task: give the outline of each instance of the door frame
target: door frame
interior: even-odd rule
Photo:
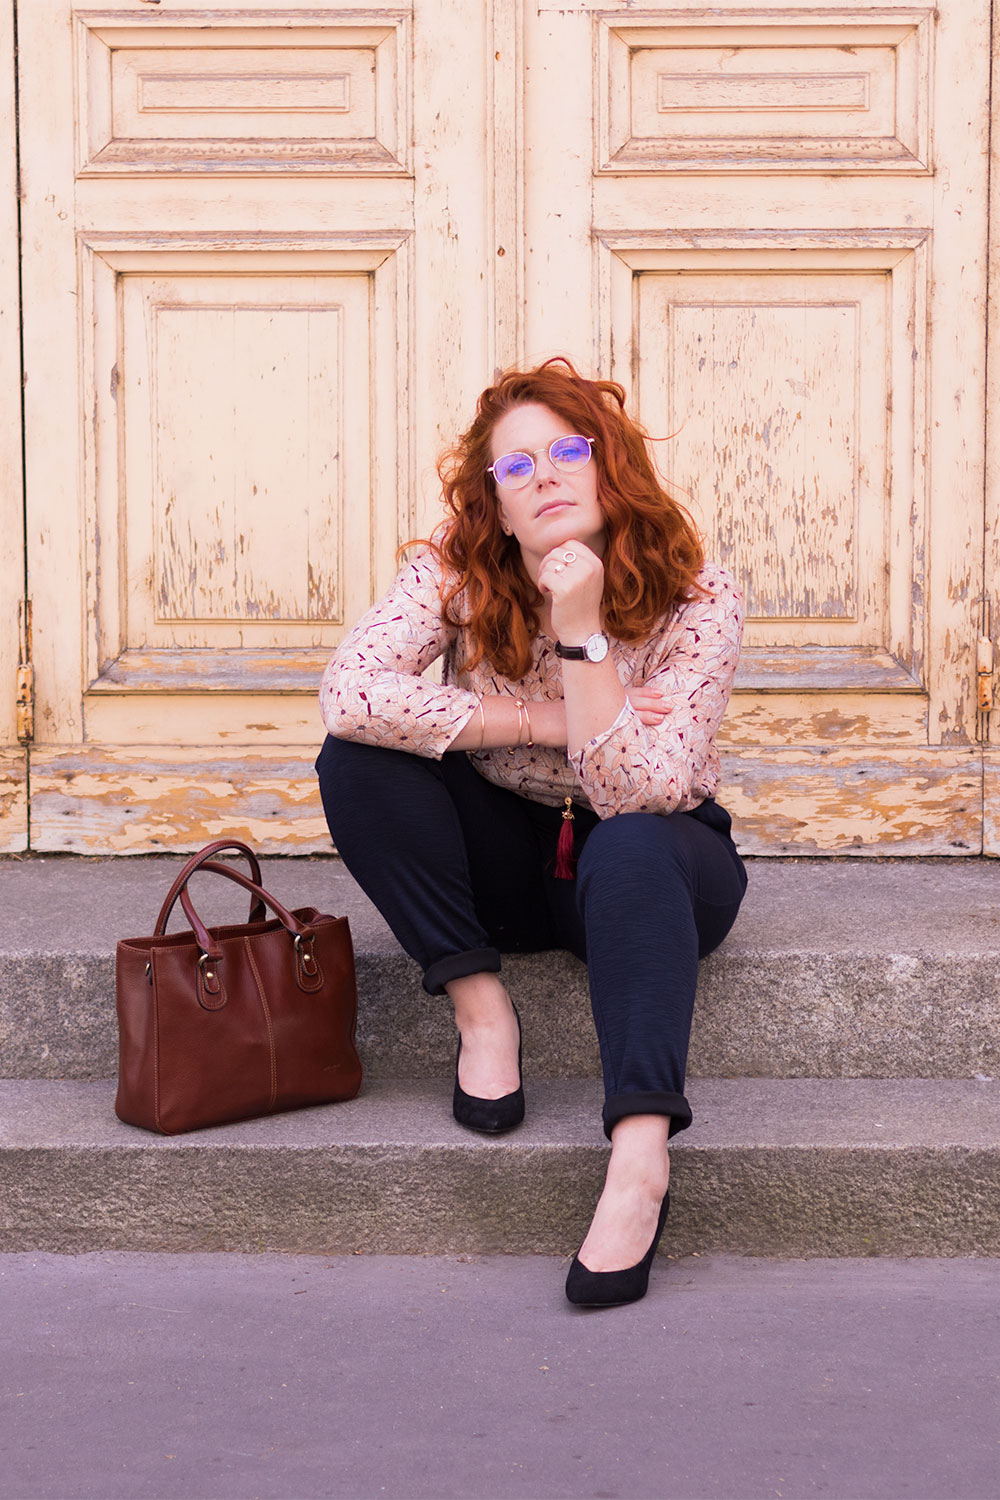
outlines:
[[[22,436],[22,388],[15,70],[15,35],[14,0],[0,0],[0,67],[5,81],[0,89],[0,413],[0,600],[4,601],[0,616],[0,733],[0,854],[16,853],[28,848],[28,750],[18,740],[16,689],[25,583],[25,529]]]
[[[996,669],[1000,664],[996,648],[1000,633],[1000,308],[996,305],[1000,287],[1000,208],[994,196],[1000,182],[1000,136],[996,110],[990,124],[990,215],[988,233],[986,403],[983,578],[982,619],[983,640],[990,640],[994,669],[989,681],[990,692],[998,707],[980,716],[983,765],[983,854],[1000,857],[1000,682]],[[996,0],[992,7],[991,52],[991,98],[1000,101],[1000,31]]]

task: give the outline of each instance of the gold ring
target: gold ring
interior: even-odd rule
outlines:
[[[576,560],[577,554],[571,550],[567,550],[563,555],[563,560],[565,564],[570,564]]]

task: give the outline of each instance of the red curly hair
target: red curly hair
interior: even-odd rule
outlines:
[[[528,371],[508,370],[479,397],[474,422],[438,464],[449,519],[427,544],[445,568],[441,609],[445,620],[466,626],[475,645],[463,666],[468,670],[486,658],[501,675],[516,680],[528,672],[543,598],[522,565],[518,542],[501,530],[495,485],[486,470],[492,461],[490,442],[495,423],[514,407],[533,402],[548,407],[575,431],[595,439],[593,461],[597,466],[597,494],[607,533],[603,614],[607,630],[620,641],[636,643],[648,637],[669,608],[697,592],[696,579],[705,559],[702,544],[689,514],[663,489],[648,453],[646,433],[624,412],[625,390],[616,382],[584,379],[566,357],[555,357]],[[462,591],[467,592],[468,616],[458,621],[452,608]]]

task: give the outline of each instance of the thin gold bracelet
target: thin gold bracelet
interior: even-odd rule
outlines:
[[[528,702],[524,699],[524,711],[527,724],[528,737],[527,742],[527,748],[534,748],[534,743],[529,711]]]
[[[518,714],[518,735],[516,744],[508,747],[508,755],[513,756],[516,749],[521,747],[524,724],[524,704],[523,700],[519,698],[514,699]]]

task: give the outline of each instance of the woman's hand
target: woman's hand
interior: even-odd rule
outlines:
[[[578,540],[570,540],[546,553],[539,568],[537,583],[538,590],[550,600],[552,629],[558,641],[568,645],[580,645],[591,635],[602,630],[601,608],[604,586],[604,570],[601,558]],[[566,561],[567,555],[571,555],[571,561]]]
[[[626,689],[626,697],[636,712],[641,722],[648,727],[659,727],[666,716],[667,711],[661,690],[654,687],[640,686],[633,686]]]

